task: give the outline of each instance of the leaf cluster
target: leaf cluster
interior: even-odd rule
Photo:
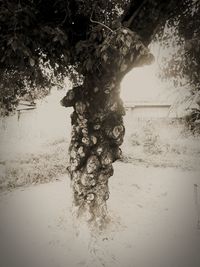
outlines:
[[[89,63],[86,62],[88,57],[95,48],[91,42],[101,42],[103,36],[101,36],[102,27],[96,27],[97,25],[91,22],[91,15],[97,21],[108,25],[112,25],[114,21],[118,18],[128,3],[128,0],[121,0],[107,1],[101,0],[97,1],[89,0],[51,0],[47,1],[43,0],[0,0],[0,71],[1,97],[3,105],[9,106],[9,102],[13,102],[7,97],[8,91],[12,92],[13,100],[14,104],[18,96],[23,95],[27,87],[28,80],[32,89],[39,88],[43,89],[48,86],[50,87],[51,81],[57,79],[63,79],[67,74],[77,78],[72,69],[79,73],[81,66],[85,64],[89,67]],[[48,68],[51,75],[45,75],[44,68]],[[9,109],[14,105],[11,104]]]

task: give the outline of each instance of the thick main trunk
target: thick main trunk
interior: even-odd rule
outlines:
[[[82,86],[76,87],[69,91],[62,101],[62,104],[67,107],[74,106],[74,111],[71,116],[72,122],[72,132],[70,148],[70,161],[69,172],[71,176],[72,185],[74,196],[74,203],[77,208],[77,215],[87,214],[89,222],[99,227],[103,227],[107,220],[107,216],[106,201],[109,197],[108,179],[113,175],[113,168],[112,163],[121,157],[120,145],[122,144],[125,131],[123,123],[123,117],[125,113],[122,102],[120,98],[120,83],[125,74],[133,67],[143,63],[151,61],[152,57],[147,48],[141,42],[138,36],[131,31],[125,28],[121,28],[108,36],[102,45],[98,55],[95,59],[92,70],[87,72]]]
[[[72,136],[70,148],[70,164],[69,171],[71,175],[73,191],[74,191],[74,203],[78,208],[78,214],[88,213],[89,217],[88,220],[98,225],[102,225],[106,220],[106,201],[109,196],[108,181],[109,177],[113,175],[113,170],[112,163],[120,157],[121,152],[119,148],[123,141],[124,131],[123,121],[122,117],[124,113],[123,107],[119,97],[119,88],[116,83],[108,84],[103,80],[99,81],[98,85],[94,83],[91,84],[91,79],[96,79],[88,77],[83,86],[76,88],[79,93],[79,97],[81,94],[81,99],[78,99],[75,104],[75,110],[72,115]],[[109,91],[113,85],[112,92]]]

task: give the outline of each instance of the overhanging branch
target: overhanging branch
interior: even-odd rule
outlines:
[[[147,45],[150,43],[154,35],[158,28],[162,23],[164,21],[168,18],[171,11],[173,11],[174,7],[178,5],[180,1],[164,0],[166,1],[160,0],[143,0],[142,2],[139,0],[133,0],[127,12],[122,20],[122,23],[140,36],[144,44]]]

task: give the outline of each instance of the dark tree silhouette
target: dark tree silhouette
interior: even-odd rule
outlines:
[[[107,219],[106,201],[109,197],[108,180],[113,174],[113,168],[112,163],[121,157],[120,145],[122,144],[125,131],[123,123],[123,117],[125,113],[120,96],[120,83],[125,74],[135,66],[152,63],[153,58],[147,47],[160,27],[172,16],[176,7],[183,11],[184,1],[160,0],[119,0],[107,1],[101,0],[97,1],[67,0],[48,1],[40,0],[10,0],[6,1],[0,0],[0,59],[2,103],[10,110],[16,102],[16,96],[20,96],[26,93],[26,84],[31,82],[31,88],[46,88],[53,77],[45,74],[42,67],[47,65],[53,71],[53,75],[61,79],[66,75],[73,77],[75,72],[74,86],[60,102],[66,107],[73,106],[74,110],[71,116],[72,128],[71,144],[69,149],[70,155],[70,165],[68,169],[71,178],[74,195],[74,203],[77,208],[77,215],[89,214],[88,220],[94,225],[102,228]]]

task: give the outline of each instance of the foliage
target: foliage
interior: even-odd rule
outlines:
[[[29,80],[31,89],[38,88],[50,87],[52,80],[59,79],[61,81],[65,75],[71,75],[75,82],[82,77],[82,67],[87,66],[88,70],[92,68],[92,60],[91,56],[96,49],[103,41],[108,34],[121,26],[121,22],[126,26],[137,32],[141,36],[143,43],[148,44],[158,28],[166,19],[172,10],[177,6],[181,6],[185,0],[180,1],[142,0],[107,0],[84,0],[49,0],[48,3],[44,0],[0,0],[0,77],[2,102],[5,107],[11,109],[15,104],[17,97],[22,95],[27,88],[26,84]],[[50,68],[51,75],[44,75],[43,66]],[[7,89],[13,91],[11,99],[6,99]]]
[[[186,1],[188,5],[184,5],[182,10],[178,17],[175,19],[168,20],[165,26],[165,29],[161,36],[159,36],[159,40],[162,47],[173,47],[172,54],[170,57],[164,57],[161,65],[162,67],[161,72],[162,77],[171,79],[182,82],[184,80],[192,86],[194,90],[198,90],[200,84],[199,77],[199,55],[200,51],[199,47],[200,43],[200,19],[199,15],[200,11],[200,2],[196,1]]]
[[[137,32],[141,36],[143,43],[149,44],[156,31],[163,46],[169,45],[172,40],[172,35],[176,37],[174,42],[178,46],[178,50],[173,49],[174,53],[171,59],[165,57],[162,72],[166,78],[173,77],[176,84],[179,79],[177,77],[186,79],[197,91],[199,87],[199,44],[200,36],[199,1],[182,0],[178,1],[145,0],[141,1],[119,0],[94,0],[54,0],[49,0],[47,5],[46,0],[0,0],[0,73],[1,107],[6,113],[12,111],[21,97],[29,93],[31,98],[35,98],[36,94],[43,95],[49,92],[52,84],[62,83],[64,77],[68,75],[76,85],[82,83],[85,72],[93,70],[96,65],[94,56],[99,57],[99,53],[103,53],[102,43],[112,32],[121,27],[120,21],[126,26]],[[167,21],[168,32],[158,31]]]
[[[51,0],[47,2],[44,0],[7,0],[9,1],[0,0],[0,67],[1,77],[0,81],[1,85],[1,103],[9,112],[16,105],[17,99],[27,91],[27,88],[34,90],[40,88],[42,89],[50,87],[52,80],[62,80],[64,76],[71,74],[71,78],[78,78],[75,74],[77,70],[80,73],[79,67],[83,64],[90,65],[88,57],[95,48],[95,43],[101,42],[103,33],[102,28],[91,22],[90,17],[92,14],[93,19],[106,24],[110,26],[122,10],[127,5],[128,1],[95,1],[89,0],[85,1],[77,0],[59,0],[55,1]],[[47,76],[44,72],[44,67],[50,70]],[[31,85],[27,87],[27,80]]]
[[[165,48],[170,46],[171,50],[171,56],[168,55],[162,58],[161,67],[160,77],[166,79],[171,79],[174,83],[175,86],[181,86],[186,85],[190,89],[193,96],[191,99],[195,101],[197,105],[197,109],[192,110],[191,114],[187,118],[188,121],[191,126],[191,129],[199,128],[199,123],[195,123],[199,120],[199,115],[200,103],[196,100],[200,90],[200,22],[200,1],[190,1],[186,0],[181,10],[175,10],[178,15],[176,19],[170,19],[167,23],[165,27],[164,34],[159,36],[160,45]]]

